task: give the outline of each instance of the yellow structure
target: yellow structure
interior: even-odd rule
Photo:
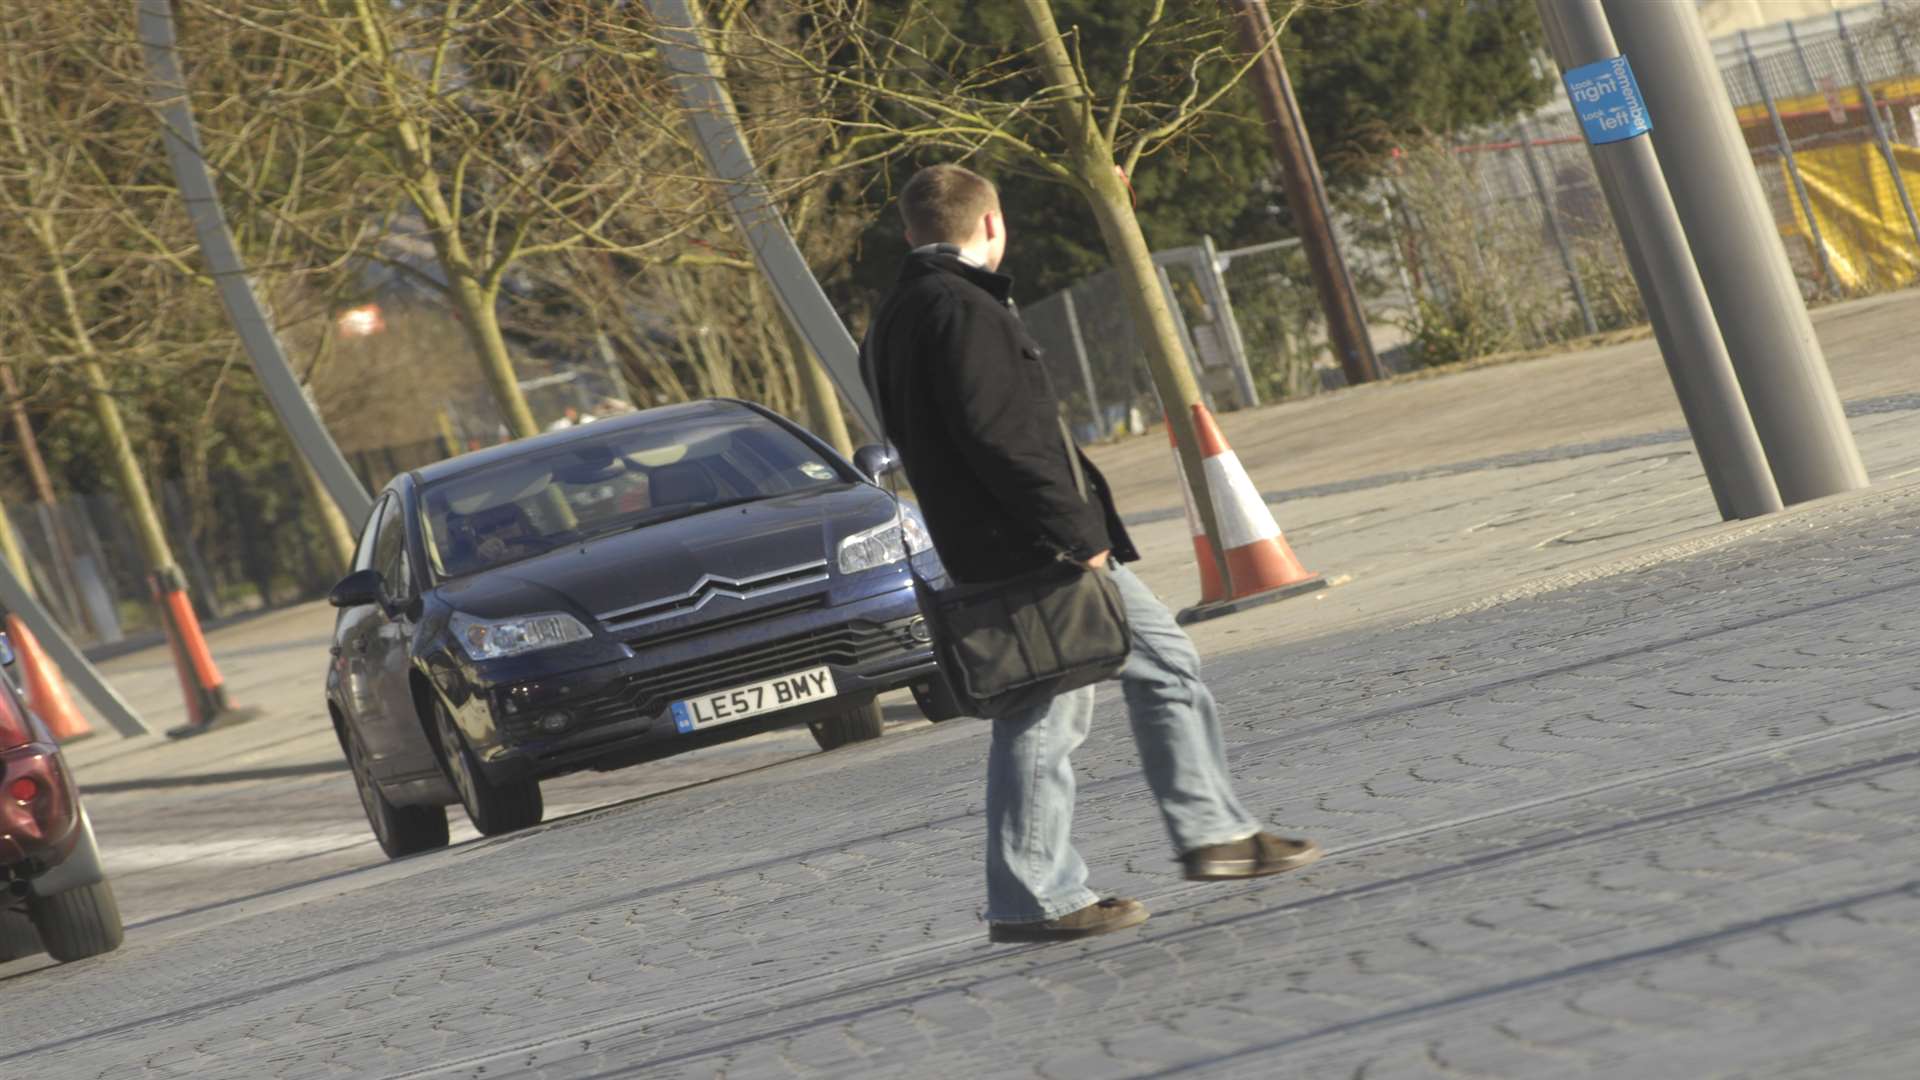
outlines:
[[[1796,159],[1821,231],[1834,279],[1830,286],[1846,293],[1876,291],[1907,286],[1920,279],[1920,249],[1878,147],[1868,140],[1797,152]],[[1896,144],[1893,151],[1910,193],[1920,191],[1920,148]],[[1806,245],[1811,257],[1812,232],[1796,199],[1791,220],[1781,222],[1782,235]],[[1782,184],[1790,184],[1781,161]]]

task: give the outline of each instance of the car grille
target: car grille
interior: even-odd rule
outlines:
[[[629,636],[625,643],[638,652],[684,639],[709,634],[739,626],[762,622],[782,616],[822,606],[827,600],[826,594],[818,594],[779,604],[759,608],[723,618],[711,619],[677,631]]]
[[[597,616],[610,631],[624,635],[648,624],[699,611],[717,597],[731,597],[738,600],[750,600],[773,593],[824,583],[830,580],[826,561],[817,561],[745,578],[738,579],[709,574],[704,576],[686,593],[618,611],[601,613]]]
[[[813,634],[798,635],[672,667],[634,675],[614,689],[578,707],[581,724],[591,726],[642,716],[656,716],[674,701],[698,694],[768,679],[827,664],[858,669],[877,662],[907,655],[928,647],[914,638],[911,628],[918,615],[882,624],[854,622]]]

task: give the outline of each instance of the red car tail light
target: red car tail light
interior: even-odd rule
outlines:
[[[71,847],[80,816],[78,799],[53,745],[33,744],[0,752],[0,863],[31,857],[57,863]]]

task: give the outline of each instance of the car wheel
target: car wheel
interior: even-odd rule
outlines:
[[[389,802],[370,773],[357,734],[349,730],[346,738],[347,756],[361,804],[374,834],[386,855],[395,858],[444,847],[449,843],[449,830],[445,808],[440,806],[413,806],[397,807]]]
[[[436,702],[441,761],[475,829],[484,836],[496,836],[538,824],[545,812],[538,780],[529,780],[505,784],[494,783],[487,776],[443,703]]]
[[[0,962],[38,955],[45,950],[26,912],[0,908]]]
[[[936,675],[923,684],[913,684],[912,691],[917,706],[924,717],[931,722],[936,723],[965,716],[962,706],[944,676]]]
[[[111,887],[105,880],[43,897],[32,897],[29,901],[29,914],[48,955],[57,961],[68,962],[112,951],[122,943],[123,925]]]
[[[817,743],[822,750],[832,750],[851,743],[879,738],[882,733],[882,709],[876,700],[847,710],[826,719],[812,722],[810,728]]]

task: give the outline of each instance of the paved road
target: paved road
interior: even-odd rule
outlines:
[[[1911,824],[1920,787],[1920,487],[1920,412],[1887,382],[1856,403],[1855,426],[1881,490],[1742,525],[1717,525],[1690,451],[1650,425],[1609,445],[1552,446],[1524,430],[1463,465],[1404,455],[1377,475],[1300,474],[1281,520],[1310,566],[1355,574],[1350,586],[1199,629],[1229,720],[1232,759],[1247,802],[1328,842],[1332,857],[1308,872],[1260,885],[1179,882],[1110,693],[1085,753],[1080,839],[1103,887],[1145,896],[1158,913],[1142,930],[1072,947],[989,947],[979,922],[981,726],[901,722],[883,741],[822,756],[789,734],[637,770],[555,784],[549,802],[572,815],[534,832],[388,864],[371,844],[306,680],[326,612],[308,608],[225,629],[214,640],[241,700],[272,705],[265,719],[183,744],[85,742],[74,750],[133,928],[120,954],[59,969],[23,962],[0,968],[8,1016],[0,1076],[1156,1075],[1187,1068],[1225,1076],[1913,1075],[1920,888]],[[1144,506],[1151,583],[1175,601],[1192,593],[1184,525]],[[109,665],[159,709],[171,676],[154,656]],[[1378,429],[1406,404],[1367,390],[1392,408],[1354,422]],[[1284,462],[1248,457],[1263,485]],[[1524,366],[1456,377],[1525,379]]]
[[[45,1077],[779,1075],[1153,1075],[1200,1066],[1213,1075],[1910,1075],[1920,1061],[1911,1003],[1920,952],[1920,842],[1911,826],[1920,784],[1920,489],[1905,487],[1809,512],[1715,549],[1462,615],[1221,656],[1212,671],[1231,713],[1232,762],[1247,801],[1329,843],[1330,859],[1310,871],[1264,884],[1192,885],[1177,880],[1111,695],[1085,753],[1080,838],[1105,887],[1145,895],[1159,914],[1140,931],[1067,947],[992,947],[976,920],[979,867],[978,725],[940,726],[490,841],[143,925],[115,957],[6,980],[10,1041],[0,1074]]]

